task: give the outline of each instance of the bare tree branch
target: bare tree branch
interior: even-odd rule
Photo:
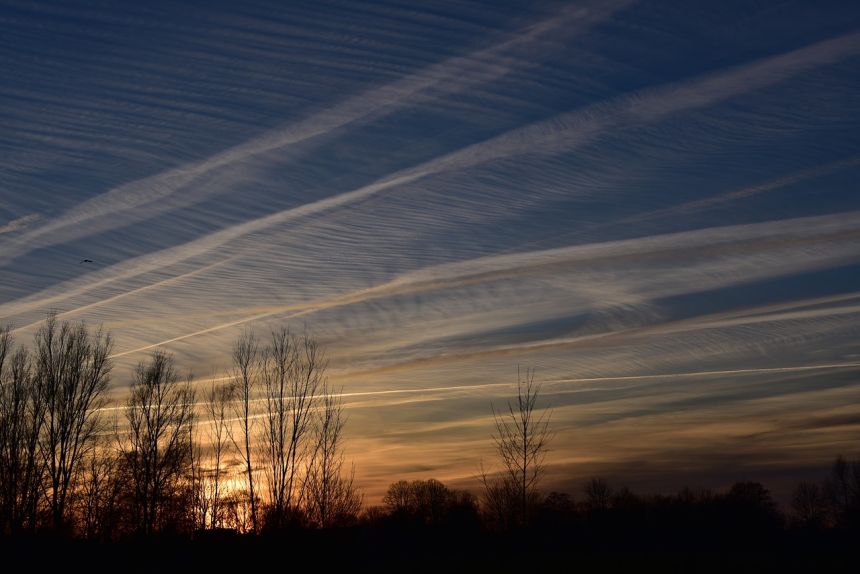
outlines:
[[[507,511],[513,515],[512,523],[522,525],[528,524],[530,507],[537,496],[537,486],[543,474],[543,464],[552,435],[549,429],[549,412],[535,409],[540,392],[540,385],[534,382],[534,370],[526,370],[523,375],[518,368],[516,400],[507,402],[507,409],[501,412],[492,407],[496,431],[492,436],[503,467],[501,478],[493,479],[482,471],[482,479],[485,489],[485,499],[495,505],[501,504],[501,500],[515,494],[516,502],[509,500],[506,505]]]
[[[67,516],[67,504],[73,481],[78,472],[80,463],[92,447],[99,422],[99,410],[105,403],[104,394],[108,386],[112,364],[109,358],[112,347],[111,337],[100,330],[91,335],[83,323],[75,325],[65,322],[59,324],[52,312],[35,336],[35,375],[37,388],[45,407],[45,419],[39,445],[47,473],[46,494],[51,513],[53,527],[58,530],[64,527]]]
[[[189,467],[191,452],[189,429],[193,419],[194,393],[189,381],[180,384],[178,373],[174,369],[172,356],[156,350],[148,363],[139,363],[125,410],[127,429],[125,440],[121,442],[122,458],[131,479],[133,489],[132,505],[138,531],[147,535],[152,534],[159,525],[160,515],[166,498],[177,486]]]
[[[248,487],[248,504],[250,511],[251,528],[254,533],[258,532],[257,498],[255,487],[251,442],[254,431],[253,426],[252,402],[259,375],[259,349],[257,339],[251,331],[244,331],[235,343],[232,357],[233,361],[231,394],[234,400],[233,405],[234,415],[240,422],[240,433],[234,433],[232,425],[228,425],[226,430],[231,441],[239,454],[245,468],[245,475]]]
[[[24,347],[14,348],[10,327],[0,328],[0,533],[15,534],[26,529],[33,530],[36,526],[36,515],[44,468],[43,460],[38,454],[39,439],[45,419],[45,408],[42,395],[38,391],[33,374],[32,354]]]

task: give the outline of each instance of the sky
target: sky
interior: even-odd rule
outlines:
[[[135,365],[157,348],[168,351],[200,381],[224,376],[233,342],[245,328],[262,335],[280,324],[311,333],[328,349],[330,380],[345,393],[347,453],[370,502],[393,480],[436,478],[452,486],[474,486],[480,463],[493,469],[491,405],[500,406],[514,393],[518,369],[534,369],[554,432],[543,488],[577,491],[584,478],[599,475],[641,491],[667,492],[684,485],[719,488],[741,479],[762,480],[779,495],[801,478],[818,478],[837,454],[860,454],[860,6],[855,2],[528,1],[106,2],[0,0],[0,323],[12,323],[18,341],[27,342],[48,311],[109,329],[115,339],[113,393],[121,398]]]

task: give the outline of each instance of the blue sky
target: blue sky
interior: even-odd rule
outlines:
[[[117,340],[115,386],[119,397],[134,365],[155,348],[165,348],[200,379],[222,376],[238,332],[284,324],[311,331],[328,346],[332,379],[348,393],[350,449],[371,496],[390,478],[434,478],[470,485],[481,459],[491,460],[489,405],[510,395],[518,366],[535,368],[557,432],[547,477],[549,487],[570,488],[592,473],[653,491],[688,483],[718,487],[737,477],[780,482],[817,473],[837,453],[856,453],[860,429],[860,330],[860,9],[855,2],[605,2],[0,2],[0,321],[13,323],[24,342],[48,310],[109,328]]]

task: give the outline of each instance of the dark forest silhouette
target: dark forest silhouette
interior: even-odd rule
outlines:
[[[499,457],[479,473],[481,492],[452,489],[434,479],[392,482],[380,506],[366,506],[343,455],[344,414],[339,391],[328,384],[325,351],[313,337],[277,328],[264,341],[247,331],[234,344],[232,370],[224,385],[213,383],[198,397],[190,376],[178,372],[171,355],[157,350],[137,366],[125,404],[109,413],[105,408],[112,371],[110,336],[80,323],[61,322],[51,313],[36,334],[31,347],[15,344],[9,327],[0,330],[0,530],[4,542],[48,539],[121,548],[146,540],[172,544],[244,546],[288,539],[322,551],[337,543],[380,567],[393,566],[433,540],[443,545],[426,564],[446,555],[469,562],[483,552],[535,553],[539,548],[544,558],[576,548],[586,553],[609,550],[674,553],[777,550],[785,557],[793,552],[842,549],[860,533],[860,459],[836,458],[826,479],[798,484],[788,509],[781,509],[761,482],[740,481],[721,491],[684,489],[673,495],[641,495],[597,477],[585,481],[578,492],[541,492],[539,487],[551,433],[549,411],[538,407],[540,389],[531,370],[519,375],[515,397],[500,409],[493,406],[496,427],[487,431]],[[495,556],[501,570],[514,563]]]

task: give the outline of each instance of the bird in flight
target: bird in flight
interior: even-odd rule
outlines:
[[[90,259],[82,259],[79,264],[88,263],[94,263],[94,261]]]

